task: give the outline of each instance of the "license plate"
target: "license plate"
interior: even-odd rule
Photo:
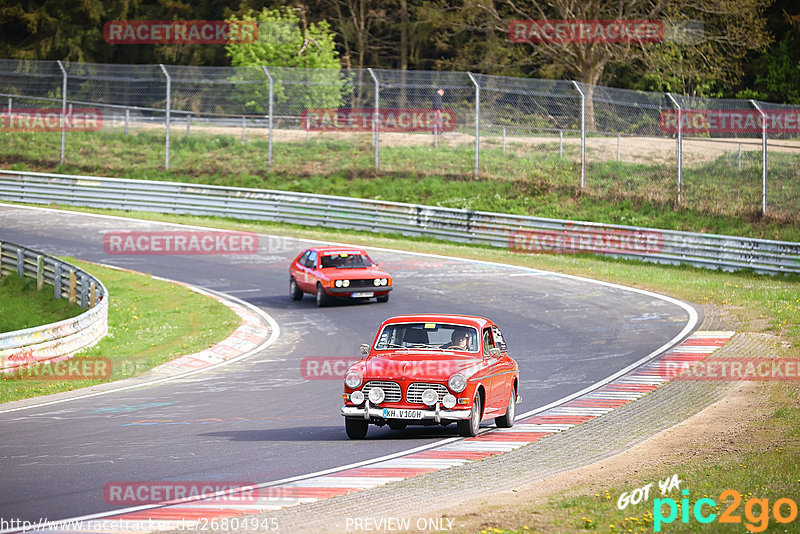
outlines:
[[[372,297],[374,296],[374,292],[355,292],[351,294],[352,299],[353,298],[357,298]]]
[[[422,410],[400,409],[390,409],[384,408],[383,413],[383,417],[389,419],[422,419]]]

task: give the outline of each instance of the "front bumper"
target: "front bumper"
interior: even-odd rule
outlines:
[[[384,294],[389,292],[392,290],[392,286],[369,286],[353,288],[354,287],[337,287],[326,287],[325,290],[330,294],[339,297],[348,297],[353,293],[360,293],[371,292],[374,294]]]
[[[471,414],[471,409],[467,410],[449,410],[442,407],[438,403],[432,407],[420,410],[423,413],[419,419],[392,419],[400,421],[432,420],[439,424],[442,421],[449,421],[466,420],[470,418]],[[373,419],[386,420],[390,420],[384,417],[384,407],[371,407],[367,401],[364,406],[352,406],[342,405],[340,412],[342,416],[349,417],[355,417],[367,420]]]

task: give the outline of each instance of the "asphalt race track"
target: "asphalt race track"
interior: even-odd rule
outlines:
[[[102,248],[105,231],[175,229],[174,225],[0,205],[0,239],[54,254],[125,267],[227,293],[260,307],[277,321],[282,335],[268,348],[247,359],[176,381],[41,407],[0,414],[0,517],[36,521],[43,517],[51,521],[113,510],[104,500],[103,487],[110,482],[180,480],[260,483],[305,474],[382,456],[455,436],[455,427],[412,428],[397,432],[371,426],[366,441],[348,441],[340,414],[342,385],[340,378],[307,380],[301,376],[301,359],[311,357],[358,359],[359,343],[371,343],[379,322],[392,315],[423,312],[485,315],[498,323],[521,369],[521,414],[580,390],[642,358],[676,336],[690,319],[685,309],[654,296],[554,274],[468,261],[379,250],[370,253],[396,279],[389,303],[347,304],[317,309],[311,295],[296,303],[288,296],[288,263],[309,241],[262,236],[256,255],[167,256],[163,255],[108,255]]]

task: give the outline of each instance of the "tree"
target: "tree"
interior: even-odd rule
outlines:
[[[664,27],[665,39],[661,42],[580,42],[574,39],[546,40],[532,44],[507,44],[512,47],[525,47],[528,56],[520,65],[534,67],[535,73],[549,77],[568,77],[585,84],[587,128],[594,128],[593,97],[594,86],[600,84],[608,65],[632,65],[641,75],[652,74],[654,78],[663,79],[665,75],[674,73],[681,82],[673,88],[681,92],[693,92],[713,81],[712,85],[730,87],[741,74],[739,62],[748,50],[764,48],[769,42],[762,12],[768,0],[645,0],[631,0],[611,3],[606,0],[511,0],[499,1],[467,0],[456,15],[466,22],[458,29],[463,30],[471,24],[473,28],[490,28],[495,35],[508,34],[510,20],[659,20]],[[678,30],[698,21],[705,30],[701,38],[686,39]],[[489,42],[483,34],[474,38],[481,42]]]
[[[335,49],[334,35],[326,21],[308,24],[304,12],[287,7],[281,9],[264,9],[255,15],[251,10],[239,18],[232,16],[228,20],[232,22],[249,21],[258,23],[258,38],[252,43],[230,43],[225,46],[234,67],[275,67],[274,102],[282,104],[282,114],[299,114],[303,109],[337,107],[342,104],[342,94],[346,81],[341,74],[338,53]],[[246,107],[252,111],[263,112],[268,101],[267,88],[259,86],[250,91]],[[233,79],[243,81],[240,74]],[[303,70],[290,70],[285,67]]]

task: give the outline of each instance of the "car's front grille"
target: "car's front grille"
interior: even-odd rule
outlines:
[[[402,398],[400,385],[396,382],[382,381],[368,381],[362,389],[364,395],[368,397],[370,390],[375,387],[381,387],[385,394],[385,398],[384,402],[399,402]]]
[[[374,279],[351,279],[349,287],[354,288],[374,287],[378,287],[374,285]]]
[[[443,398],[448,392],[447,388],[443,384],[413,383],[407,388],[406,398],[407,402],[417,404],[424,404],[422,400],[422,393],[427,389],[433,389],[437,392],[440,403]]]

